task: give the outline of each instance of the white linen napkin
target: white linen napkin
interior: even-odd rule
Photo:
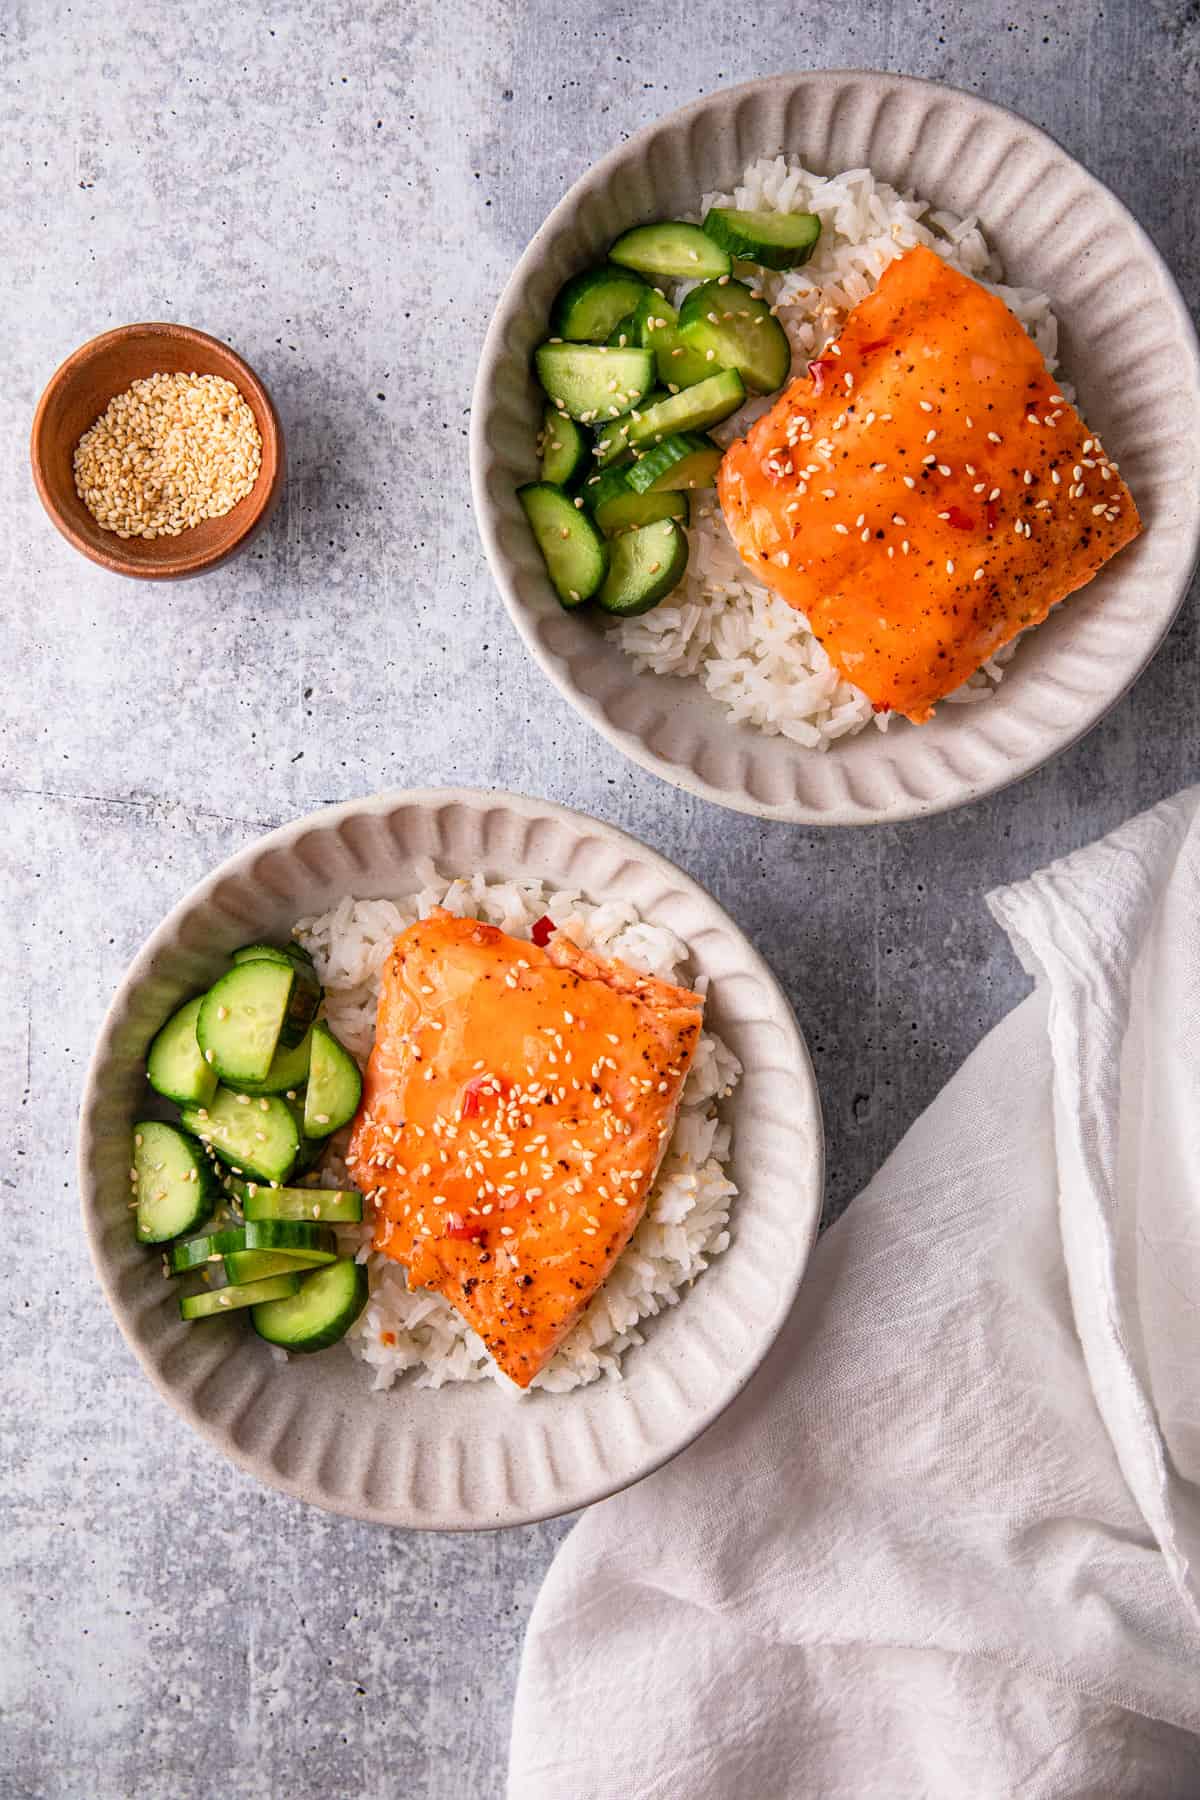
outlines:
[[[654,1478],[589,1511],[562,1547],[531,1615],[515,1706],[509,1800],[781,1800],[787,1796],[1184,1796],[1200,1791],[1200,1573],[1200,789],[1194,789],[989,901],[1037,988],[979,1047],[817,1249],[789,1327],[746,1394],[696,1446]]]

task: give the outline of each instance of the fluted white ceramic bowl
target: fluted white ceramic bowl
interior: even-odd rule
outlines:
[[[78,1152],[83,1213],[96,1270],[122,1332],[161,1394],[220,1450],[262,1480],[306,1501],[359,1518],[416,1528],[465,1529],[515,1524],[568,1511],[628,1485],[682,1450],[732,1401],[765,1355],[792,1304],[815,1235],[822,1194],[822,1141],[818,1099],[807,1051],[777,982],[732,921],[700,887],[661,857],[611,827],[544,802],[459,788],[392,793],[327,809],[275,832],[226,862],[178,905],[144,946],[116,993],[95,1048],[84,1096]],[[417,857],[432,857],[448,875],[534,875],[597,899],[620,896],[688,942],[696,974],[711,977],[710,1018],[745,1066],[733,1105],[732,1175],[738,1186],[729,1246],[674,1308],[647,1324],[646,1342],[626,1355],[624,1381],[602,1380],[568,1394],[509,1397],[489,1381],[424,1391],[404,1377],[386,1394],[369,1391],[369,1373],[344,1347],[278,1364],[242,1318],[184,1325],[158,1256],[136,1243],[128,1207],[129,1134],[146,1097],[144,1055],[153,1033],[184,998],[210,984],[237,943],[286,934],[297,917],[322,912],[343,895],[400,897],[420,885],[412,869]]]
[[[474,394],[470,446],[475,512],[490,567],[520,634],[539,664],[584,718],[640,765],[710,801],[762,816],[815,824],[871,823],[937,812],[980,798],[1029,772],[1091,727],[1139,674],[1169,627],[1195,567],[1200,519],[1200,357],[1192,324],[1169,272],[1146,235],[1116,198],[1048,136],[1011,112],[968,93],[907,77],[868,71],[823,71],[770,78],[710,95],[649,126],[604,158],[570,190],[532,240],[503,292],[485,343]],[[924,728],[896,720],[886,735],[869,729],[822,755],[737,723],[694,681],[637,672],[592,618],[565,613],[557,603],[515,496],[516,486],[534,477],[541,402],[529,366],[558,286],[634,222],[694,211],[704,190],[730,189],[754,156],[790,152],[820,172],[868,165],[879,176],[960,214],[976,213],[1011,282],[1047,291],[1060,321],[1063,370],[1078,390],[1082,412],[1118,461],[1140,507],[1145,534],[1023,643],[994,699],[969,707],[946,707]]]

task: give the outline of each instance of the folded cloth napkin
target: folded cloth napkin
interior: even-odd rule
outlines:
[[[817,1249],[789,1326],[746,1394],[696,1446],[657,1476],[587,1513],[560,1550],[531,1616],[515,1706],[509,1800],[780,1800],[789,1796],[1200,1796],[1200,1525],[1200,788],[1155,808],[1105,840],[989,898],[1037,988],[979,1047]]]

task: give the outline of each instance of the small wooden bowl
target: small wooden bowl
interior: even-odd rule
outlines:
[[[284,481],[285,453],[281,427],[269,393],[251,368],[225,344],[198,330],[168,322],[127,325],[96,337],[74,352],[56,371],[41,397],[31,431],[31,459],[34,478],[43,506],[57,529],[83,555],[115,573],[142,579],[180,579],[207,572],[245,547],[265,522],[277,502]],[[104,411],[110,400],[134,381],[158,373],[219,374],[233,383],[251,408],[262,440],[261,467],[252,491],[222,517],[206,520],[174,537],[122,538],[98,524],[76,493],[72,460],[80,437]]]

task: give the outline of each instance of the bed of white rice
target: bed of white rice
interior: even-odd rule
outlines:
[[[671,1305],[729,1243],[728,1216],[737,1190],[725,1171],[730,1152],[730,1127],[718,1111],[741,1075],[739,1062],[715,1034],[705,1031],[700,1040],[673,1132],[639,1228],[578,1325],[531,1385],[562,1392],[603,1376],[618,1377],[623,1352],[643,1341],[640,1325]],[[399,901],[345,898],[327,914],[299,921],[294,934],[312,953],[326,991],[326,1012],[332,1029],[364,1064],[371,1049],[381,972],[395,935],[436,906],[495,924],[516,938],[528,938],[532,924],[545,913],[580,946],[596,948],[644,972],[688,983],[686,946],[666,928],[641,922],[627,901],[590,902],[574,891],[553,891],[535,880],[490,882],[481,877],[447,882],[429,862],[418,869],[420,890]],[[371,1279],[369,1303],[347,1340],[353,1353],[370,1367],[374,1389],[387,1388],[409,1369],[423,1387],[490,1376],[512,1396],[521,1391],[496,1367],[481,1340],[444,1298],[426,1289],[409,1289],[402,1266],[370,1248],[371,1226],[365,1225],[354,1246]],[[345,1184],[344,1139],[333,1145],[319,1173],[325,1184]]]
[[[888,729],[890,714],[874,715],[866,696],[837,674],[801,615],[751,577],[726,530],[714,491],[693,496],[689,567],[683,583],[653,611],[611,627],[611,636],[641,669],[697,679],[735,718],[818,751],[874,721],[879,730]],[[847,312],[875,287],[889,263],[919,243],[932,248],[950,264],[998,293],[1031,334],[1053,372],[1057,363],[1057,322],[1044,293],[1001,285],[1001,270],[973,215],[962,219],[878,180],[864,167],[826,178],[807,171],[794,159],[780,156],[753,162],[734,193],[705,195],[701,210],[717,204],[744,209],[815,212],[823,227],[811,262],[792,272],[757,271],[756,282],[777,312],[793,348],[792,376],[799,375],[839,331]],[[1017,644],[1014,639],[946,701],[961,704],[986,699],[993,693]],[[773,404],[770,397],[753,401],[711,433],[724,446]],[[678,300],[691,284],[680,283],[671,298]]]

